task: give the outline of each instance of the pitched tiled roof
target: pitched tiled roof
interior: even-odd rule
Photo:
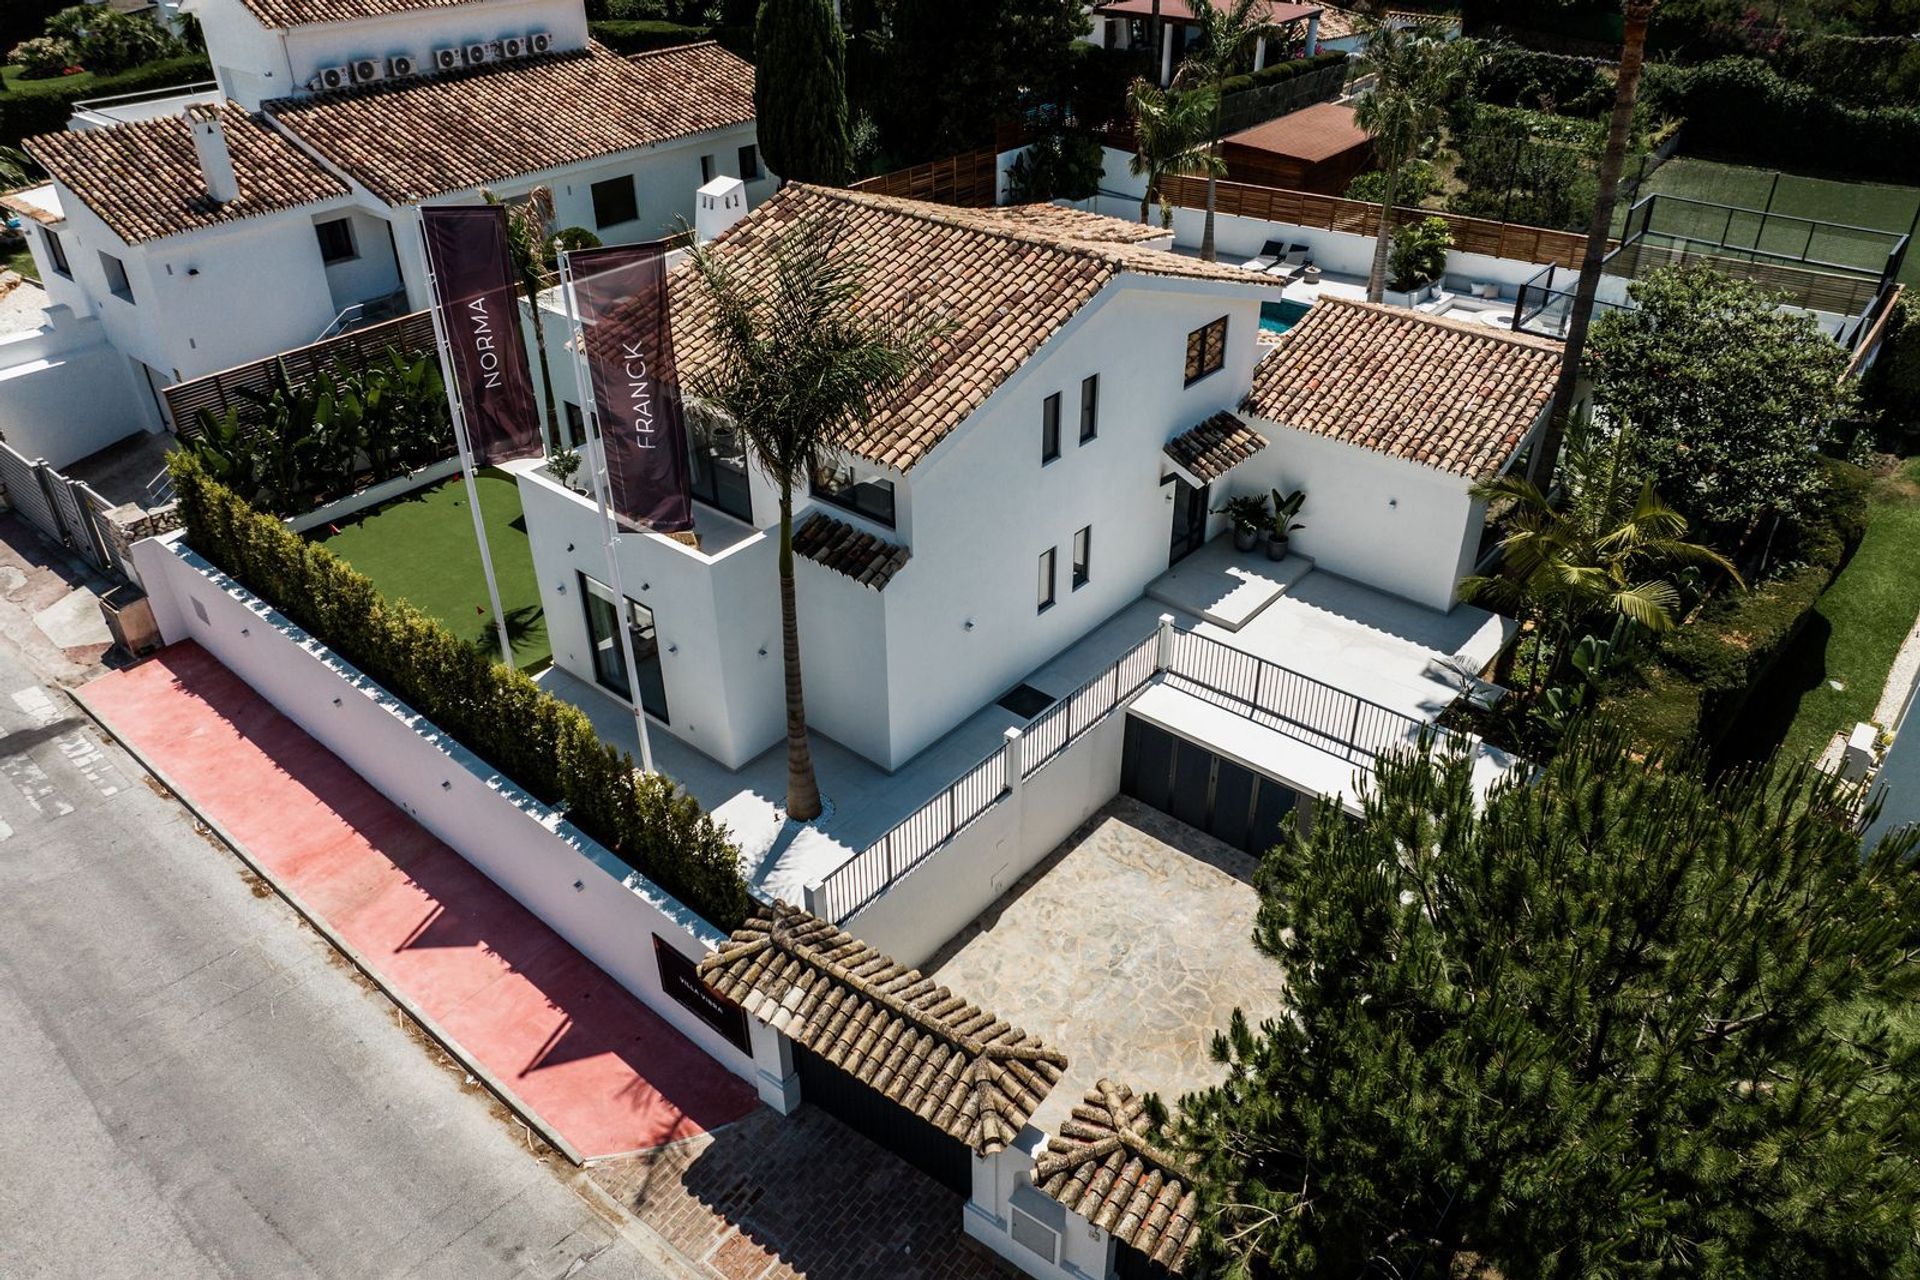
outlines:
[[[1167,456],[1201,483],[1209,483],[1266,447],[1269,441],[1231,411],[1222,410],[1169,441],[1163,448]]]
[[[715,43],[705,41],[622,58],[600,47],[439,75],[380,83],[267,104],[273,118],[389,204],[401,204],[753,121],[753,68]]]
[[[1242,409],[1255,417],[1476,480],[1496,475],[1521,445],[1549,403],[1561,361],[1560,346],[1546,340],[1395,307],[1324,298],[1278,340],[1256,369]]]
[[[837,237],[838,252],[854,255],[865,269],[866,290],[858,305],[874,311],[922,311],[948,321],[929,367],[888,401],[844,443],[852,454],[907,471],[962,422],[1109,282],[1127,272],[1217,281],[1270,291],[1272,282],[1238,267],[1209,263],[1145,245],[1139,223],[1049,207],[966,209],[793,183],[720,238],[713,251],[749,286],[770,279],[777,243],[802,222]],[[682,379],[695,378],[720,355],[708,318],[706,291],[688,264],[673,277],[673,336]]]
[[[893,544],[823,512],[815,512],[793,534],[793,548],[795,552],[877,590],[884,588],[890,580],[909,560],[907,547]]]
[[[223,204],[210,197],[187,116],[179,115],[90,130],[49,134],[27,139],[23,147],[127,243],[137,243],[348,195],[348,186],[263,122],[234,103],[196,109],[199,116],[219,116],[237,181],[238,197]]]
[[[1322,161],[1371,144],[1370,136],[1357,125],[1355,108],[1338,103],[1322,102],[1282,115],[1227,136],[1223,141],[1267,153],[1312,162]]]
[[[1065,1070],[1067,1059],[1057,1052],[831,924],[782,902],[761,909],[700,965],[700,977],[717,992],[979,1154],[994,1154],[1010,1144]]]
[[[22,217],[44,225],[56,225],[65,220],[52,184],[43,182],[32,186],[17,188],[0,195],[0,206]]]
[[[348,21],[415,10],[452,7],[483,2],[480,0],[241,0],[245,7],[269,29],[282,30],[303,25]]]
[[[1176,1157],[1156,1147],[1143,1132],[1144,1103],[1128,1089],[1103,1078],[1073,1111],[1036,1162],[1032,1177],[1037,1188],[1174,1273],[1179,1273],[1198,1231],[1191,1177]]]

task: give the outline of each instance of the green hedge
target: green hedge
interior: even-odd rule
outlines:
[[[1330,66],[1347,62],[1349,55],[1342,51],[1330,51],[1303,58],[1270,65],[1258,71],[1228,78],[1222,84],[1223,96],[1269,86]]]
[[[65,130],[75,101],[113,96],[213,79],[212,67],[202,53],[148,63],[112,77],[72,77],[39,81],[16,81],[10,92],[0,95],[0,145],[17,146],[23,138]]]
[[[1711,749],[1733,724],[1751,691],[1763,680],[1798,635],[1817,600],[1845,564],[1866,530],[1869,477],[1857,467],[1830,461],[1828,494],[1822,520],[1802,531],[1792,565],[1748,591],[1728,590],[1708,602],[1690,622],[1665,637],[1642,685],[1609,700],[1610,708],[1645,749],[1671,750],[1696,743]]]
[[[1903,292],[1889,317],[1879,352],[1861,379],[1862,408],[1880,433],[1883,443],[1901,445],[1900,452],[1913,452],[1912,445],[1920,439],[1920,301]]]
[[[1482,102],[1501,106],[1544,109],[1547,103],[1559,114],[1596,118],[1609,113],[1614,95],[1613,64],[1603,59],[1569,56],[1502,43],[1491,47],[1475,78],[1474,95]]]
[[[601,742],[585,713],[550,696],[522,672],[509,670],[404,600],[385,601],[369,579],[323,547],[310,543],[277,519],[259,512],[212,478],[189,454],[176,452],[169,464],[190,546],[545,803],[562,806],[571,822],[723,931],[736,927],[745,917],[749,898],[729,835],[684,792],[662,776],[639,774],[628,756]]]
[[[617,52],[629,55],[692,42],[715,40],[736,54],[751,61],[753,56],[753,35],[751,26],[717,26],[684,24],[661,20],[633,20],[609,19],[589,23],[590,34],[596,40]]]

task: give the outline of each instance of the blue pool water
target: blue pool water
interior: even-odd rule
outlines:
[[[1287,300],[1262,301],[1259,324],[1262,330],[1274,333],[1284,333],[1302,318],[1310,308],[1310,303]]]

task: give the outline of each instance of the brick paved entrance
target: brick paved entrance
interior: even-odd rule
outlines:
[[[811,1105],[788,1118],[762,1107],[740,1123],[649,1154],[600,1164],[589,1169],[596,1182],[689,1258],[726,1280],[1000,1280],[1021,1275],[963,1234],[962,1198]]]

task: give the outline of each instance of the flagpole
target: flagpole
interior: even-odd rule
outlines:
[[[612,515],[605,445],[600,432],[600,417],[585,353],[585,336],[578,308],[569,254],[560,254],[562,290],[572,340],[570,344],[587,432],[590,472],[600,520],[610,588],[614,596],[614,622],[629,683],[630,704],[635,724],[644,773],[655,773],[632,636],[629,604],[624,592],[617,549],[618,530]]]
[[[432,267],[432,256],[429,251],[426,255],[431,318],[443,373],[443,383],[447,396],[477,543],[503,662],[510,669],[515,668],[510,639],[491,555],[476,483],[463,401],[458,390],[458,374],[444,325],[443,305],[436,274]],[[427,237],[422,223],[423,247]]]

